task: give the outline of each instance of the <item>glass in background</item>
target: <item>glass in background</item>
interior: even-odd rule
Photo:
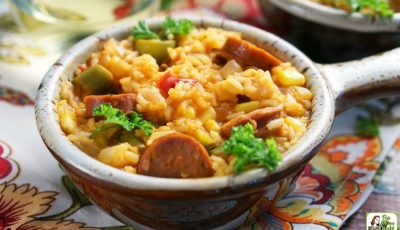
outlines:
[[[9,13],[17,27],[19,32],[35,40],[37,45],[45,47],[46,51],[51,52],[58,52],[63,50],[70,46],[77,41],[91,33],[111,26],[124,23],[133,23],[138,20],[152,16],[159,11],[160,4],[160,0],[56,0],[8,0],[9,4]]]
[[[117,23],[122,23],[148,17],[154,14],[158,11],[160,5],[158,0],[56,0],[10,0],[10,9],[15,21],[23,30],[32,32],[41,31],[51,31],[55,29],[60,29],[69,31],[88,32],[93,32],[110,26]]]

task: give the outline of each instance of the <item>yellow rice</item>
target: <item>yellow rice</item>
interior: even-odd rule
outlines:
[[[136,111],[143,114],[145,118],[154,122],[164,124],[156,128],[146,144],[162,136],[176,132],[180,132],[193,136],[206,146],[221,144],[223,140],[219,133],[220,128],[223,123],[221,119],[227,120],[258,108],[279,106],[283,108],[283,117],[271,121],[266,126],[276,134],[272,137],[277,141],[280,150],[284,152],[292,146],[305,131],[310,117],[311,102],[313,95],[305,86],[306,78],[289,63],[284,63],[275,67],[270,72],[252,67],[246,69],[236,68],[234,72],[226,73],[222,66],[217,64],[213,61],[216,54],[215,50],[220,49],[224,44],[228,36],[242,36],[238,33],[214,28],[195,29],[187,36],[179,37],[177,47],[168,49],[169,57],[173,65],[167,71],[180,78],[196,79],[200,84],[193,84],[180,82],[170,90],[167,98],[163,97],[157,86],[157,82],[166,72],[165,68],[158,65],[155,59],[149,55],[138,55],[133,46],[132,37],[119,41],[112,39],[104,42],[103,49],[90,55],[89,59],[80,66],[86,68],[96,64],[100,64],[110,71],[115,79],[119,79],[121,86],[121,93],[137,93]],[[96,145],[89,135],[99,124],[93,118],[87,119],[85,115],[85,106],[81,99],[74,94],[73,84],[65,81],[62,85],[60,96],[61,98],[57,105],[60,123],[62,128],[72,142],[83,151],[102,162],[130,173],[136,173],[136,167],[140,154],[139,148],[130,146],[127,142],[103,148]],[[214,176],[231,175],[234,157],[221,154],[213,154],[210,158],[215,172]],[[238,94],[248,97],[251,103],[238,105]],[[80,70],[76,69],[75,74],[79,74]]]

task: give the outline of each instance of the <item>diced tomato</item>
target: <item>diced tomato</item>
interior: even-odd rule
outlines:
[[[168,92],[170,88],[174,88],[175,86],[179,81],[179,79],[168,72],[159,80],[158,85],[158,86],[163,96],[166,97],[168,96]]]
[[[84,72],[87,68],[87,66],[82,64],[78,66],[78,68],[80,72]]]
[[[168,92],[170,89],[175,87],[177,83],[181,81],[186,83],[190,83],[194,84],[198,82],[196,79],[190,79],[178,78],[173,75],[169,72],[168,72],[159,80],[158,84],[159,90],[160,88],[161,93],[164,97],[168,97]]]

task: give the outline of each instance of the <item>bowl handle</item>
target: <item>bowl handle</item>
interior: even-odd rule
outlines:
[[[389,51],[362,59],[347,62],[331,64],[316,64],[327,81],[331,89],[336,102],[335,102],[337,114],[338,113],[358,103],[365,101],[369,99],[389,96],[400,95],[400,48]]]

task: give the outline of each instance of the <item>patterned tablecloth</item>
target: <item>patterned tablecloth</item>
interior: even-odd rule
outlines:
[[[106,214],[95,206],[82,194],[74,186],[45,147],[41,140],[35,125],[32,100],[42,76],[53,61],[60,55],[56,52],[48,52],[39,56],[28,47],[46,50],[42,47],[36,47],[27,35],[23,36],[0,29],[0,90],[0,230],[11,229],[130,229]],[[374,111],[380,111],[387,114],[386,118],[397,116],[400,112],[400,107],[388,100],[371,102],[369,107],[354,108],[338,116],[334,123],[332,131],[327,142],[316,156],[307,166],[292,193],[286,196],[271,209],[267,209],[269,202],[268,197],[262,200],[237,220],[244,223],[242,229],[337,229],[344,225],[344,229],[365,229],[365,212],[400,211],[400,182],[397,177],[400,173],[399,163],[400,139],[400,126],[395,124],[380,126],[380,137],[368,138],[356,136],[353,129],[356,116],[368,116]],[[185,1],[174,5],[174,14],[196,13],[225,16],[256,25],[262,25],[263,20],[255,2],[251,0],[222,0],[216,1],[204,0],[201,5],[196,1]],[[24,57],[26,61],[12,64],[3,53],[16,50]],[[13,47],[1,45],[5,38],[19,42]]]

